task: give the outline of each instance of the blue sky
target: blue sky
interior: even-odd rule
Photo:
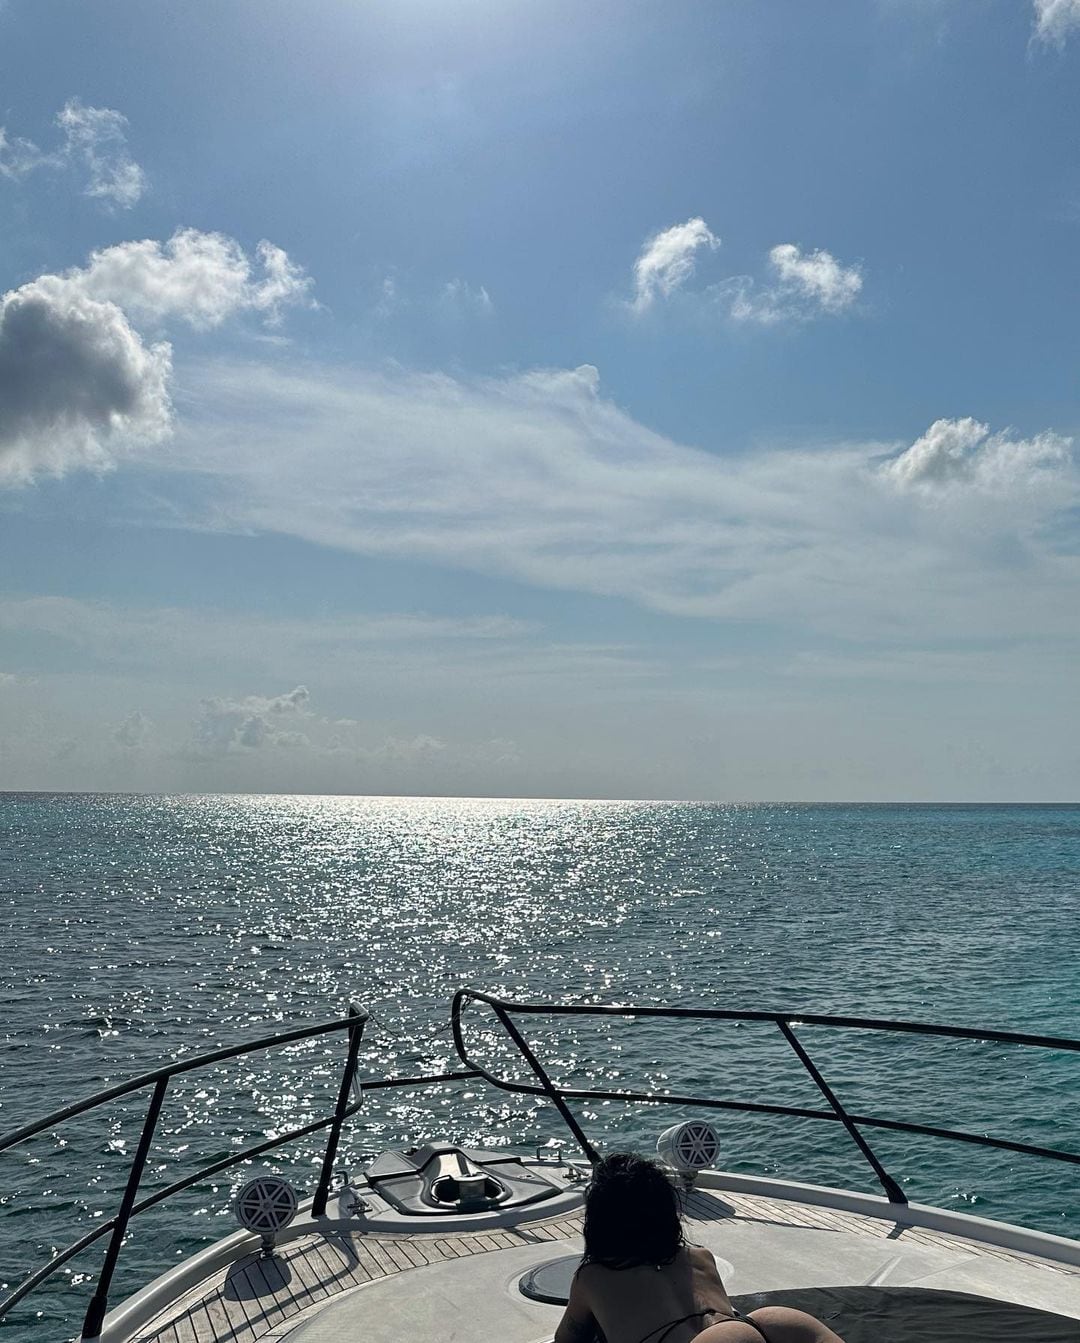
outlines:
[[[1080,732],[1075,711],[1080,600],[1080,478],[1076,458],[1080,268],[1080,0],[881,0],[877,3],[434,3],[35,3],[7,0],[0,11],[0,787],[187,789],[829,799],[1056,799],[1080,795]]]

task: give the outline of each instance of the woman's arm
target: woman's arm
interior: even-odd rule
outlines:
[[[579,1271],[572,1279],[570,1294],[566,1308],[554,1335],[554,1343],[592,1343],[597,1334],[597,1327]]]

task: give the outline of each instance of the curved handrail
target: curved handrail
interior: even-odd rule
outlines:
[[[335,1154],[342,1123],[361,1108],[362,1101],[349,1102],[349,1094],[356,1072],[358,1050],[368,1014],[351,1005],[347,1017],[283,1031],[238,1045],[181,1058],[69,1104],[0,1137],[0,1153],[116,1099],[153,1089],[137,1151],[133,1158],[120,1207],[116,1213],[55,1254],[0,1301],[0,1319],[63,1266],[106,1235],[112,1237],[96,1291],[88,1309],[81,1337],[88,1340],[97,1336],[107,1309],[108,1290],[128,1223],[142,1212],[228,1169],[314,1133],[331,1130],[312,1204],[312,1216],[321,1216],[325,1211]],[[330,1114],[221,1159],[138,1200],[137,1192],[164,1097],[171,1078],[228,1060],[341,1031],[349,1033],[349,1047],[335,1107]],[[364,1091],[427,1086],[448,1081],[473,1079],[479,1074],[469,1070],[414,1076],[383,1078],[364,1082]]]
[[[312,1026],[298,1028],[249,1042],[241,1046],[225,1048],[182,1059],[93,1094],[0,1137],[0,1153],[45,1130],[107,1102],[153,1085],[160,1081],[219,1062],[247,1054],[324,1034],[354,1027],[359,1023],[357,1017],[347,1017]],[[361,1024],[366,1023],[368,1015],[359,1013]]]
[[[1080,1153],[941,1127],[849,1113],[830,1087],[792,1028],[800,1024],[971,1040],[1080,1052],[1080,1039],[894,1020],[804,1013],[606,1004],[550,1004],[509,1001],[485,992],[466,988],[455,993],[451,1008],[452,1035],[459,1058],[487,1082],[500,1090],[547,1097],[554,1103],[588,1159],[594,1163],[598,1155],[565,1102],[576,1100],[675,1105],[841,1122],[874,1171],[890,1202],[907,1203],[906,1195],[876,1157],[860,1130],[875,1128],[955,1141],[1080,1165]],[[776,1025],[830,1106],[827,1110],[651,1092],[611,1091],[562,1087],[551,1079],[511,1019],[511,1015],[639,1017],[684,1020],[752,1021]],[[498,1077],[472,1057],[465,1042],[461,1020],[467,1003],[476,1001],[490,1007],[537,1077],[538,1085]]]
[[[340,1131],[345,1119],[359,1108],[360,1102],[349,1105],[349,1094],[356,1071],[358,1052],[368,1015],[352,1005],[346,1018],[288,1030],[237,1046],[223,1048],[181,1059],[86,1097],[0,1137],[0,1153],[66,1121],[126,1095],[152,1089],[140,1137],[117,1213],[56,1254],[0,1302],[0,1319],[59,1268],[105,1235],[111,1236],[98,1282],[85,1317],[81,1338],[97,1338],[108,1307],[108,1293],[130,1219],[167,1198],[237,1164],[316,1131],[330,1130],[312,1206],[313,1215],[321,1215],[325,1208]],[[138,1191],[170,1079],[230,1059],[339,1031],[348,1032],[348,1051],[334,1110],[326,1117],[218,1161],[138,1201]]]
[[[876,1128],[962,1142],[1080,1164],[1080,1154],[955,1130],[847,1112],[793,1031],[798,1024],[932,1036],[1080,1052],[1080,1041],[1069,1038],[881,1019],[784,1012],[607,1004],[554,1004],[510,1001],[473,988],[456,992],[451,1005],[451,1026],[455,1049],[465,1070],[365,1082],[365,1090],[424,1086],[456,1080],[483,1079],[498,1090],[545,1097],[553,1103],[590,1162],[599,1157],[567,1103],[573,1100],[675,1105],[842,1123],[869,1163],[892,1202],[906,1203],[905,1195],[874,1155],[860,1130]],[[367,1014],[352,1006],[346,1018],[293,1029],[239,1045],[181,1059],[73,1103],[0,1138],[0,1153],[116,1098],[151,1089],[150,1101],[120,1207],[115,1215],[57,1254],[0,1302],[0,1318],[72,1258],[111,1232],[111,1240],[83,1328],[83,1340],[97,1338],[106,1311],[108,1290],[130,1218],[232,1166],[319,1131],[330,1130],[311,1213],[323,1215],[342,1123],[361,1107],[348,1101]],[[660,1093],[569,1088],[554,1082],[514,1022],[513,1015],[639,1017],[684,1020],[768,1022],[778,1027],[827,1102],[827,1109]],[[139,1199],[138,1188],[169,1082],[173,1077],[240,1056],[340,1031],[348,1032],[348,1052],[333,1113],[232,1155]],[[473,1001],[489,1006],[537,1079],[535,1084],[498,1076],[472,1058],[465,1041],[462,1023],[465,1007]]]

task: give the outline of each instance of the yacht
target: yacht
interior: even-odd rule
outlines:
[[[460,1067],[432,1075],[358,1080],[358,1058],[367,1015],[354,1006],[341,1018],[174,1062],[34,1121],[0,1139],[2,1153],[121,1099],[145,1096],[145,1116],[119,1206],[87,1234],[34,1267],[0,1305],[0,1318],[32,1314],[33,1293],[74,1258],[105,1242],[80,1334],[81,1343],[403,1343],[417,1339],[476,1343],[548,1343],[581,1255],[583,1190],[598,1152],[621,1145],[583,1127],[574,1104],[610,1102],[693,1114],[659,1132],[656,1148],[681,1191],[689,1239],[711,1249],[738,1310],[775,1302],[809,1310],[851,1343],[1001,1341],[1080,1342],[1080,1241],[909,1200],[873,1149],[868,1134],[889,1129],[1076,1166],[1078,1154],[976,1133],[848,1112],[799,1034],[800,1026],[996,1042],[1036,1050],[1080,1051],[1080,1042],[1061,1038],[857,1017],[698,1008],[516,1002],[465,988],[451,1002],[451,1029]],[[816,1087],[822,1102],[815,1108],[662,1093],[572,1089],[555,1081],[528,1035],[528,1022],[569,1016],[652,1017],[687,1022],[750,1021],[775,1025]],[[178,1076],[320,1036],[340,1038],[344,1058],[333,1111],[298,1129],[275,1135],[145,1194],[142,1181],[171,1081]],[[351,1119],[385,1094],[466,1080],[549,1102],[567,1127],[566,1146],[529,1153],[457,1145],[451,1135],[417,1134],[414,1146],[381,1152],[359,1170],[349,1156]],[[840,1125],[860,1153],[877,1192],[841,1188],[727,1171],[709,1114],[738,1111]],[[126,1299],[112,1300],[112,1281],[133,1219],[181,1192],[242,1166],[242,1182],[232,1201],[239,1229],[175,1265]],[[310,1196],[253,1162],[315,1133],[326,1133],[318,1180]],[[476,1060],[467,1038],[466,1017],[481,1014],[520,1054],[521,1070],[507,1076]]]

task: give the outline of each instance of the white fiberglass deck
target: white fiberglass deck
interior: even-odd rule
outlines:
[[[580,1253],[580,1212],[563,1213],[548,1219],[475,1231],[432,1228],[423,1232],[339,1229],[304,1234],[267,1261],[251,1254],[191,1285],[154,1318],[135,1331],[123,1328],[123,1309],[107,1323],[102,1343],[281,1343],[401,1343],[405,1339],[483,1343],[537,1343],[550,1338],[561,1310],[523,1297],[516,1284],[526,1270],[562,1255]],[[689,1238],[714,1250],[731,1295],[785,1288],[866,1285],[946,1289],[1025,1305],[1080,1320],[1080,1245],[1035,1237],[1008,1245],[987,1243],[947,1230],[867,1215],[855,1206],[881,1211],[882,1201],[845,1194],[828,1206],[802,1201],[799,1189],[757,1181],[767,1192],[734,1192],[712,1175],[690,1195],[687,1209]],[[964,1227],[962,1216],[931,1214],[928,1219]]]

